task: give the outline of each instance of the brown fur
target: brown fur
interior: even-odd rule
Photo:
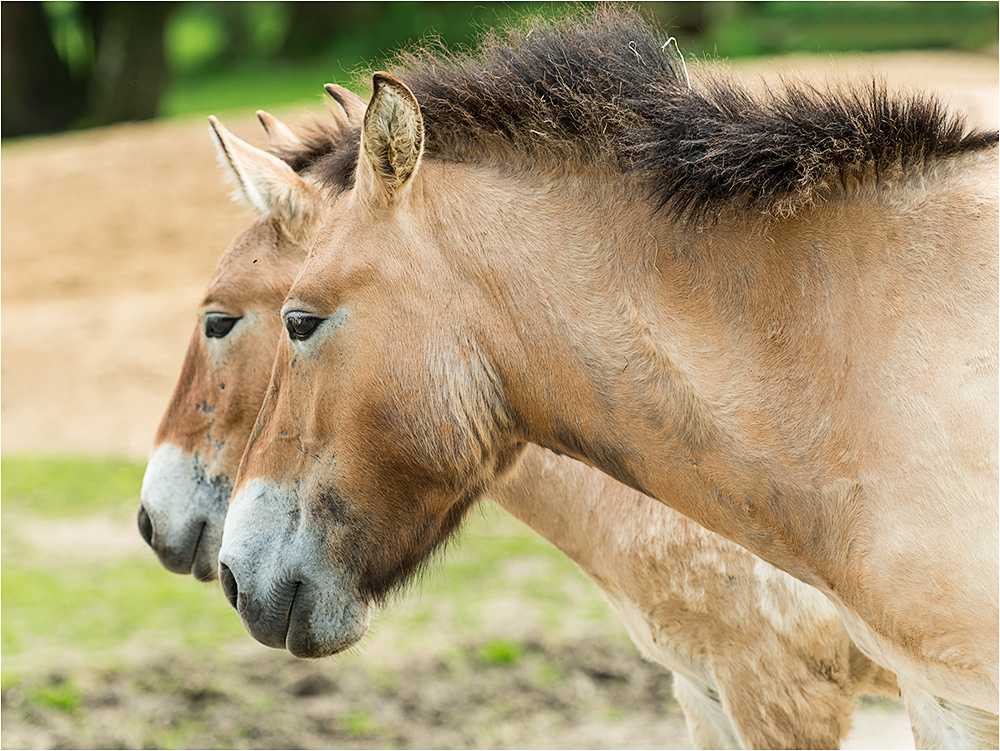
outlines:
[[[745,210],[786,215],[831,190],[898,178],[922,169],[929,161],[996,145],[998,133],[971,130],[932,97],[891,98],[880,84],[830,91],[795,83],[756,95],[731,78],[696,69],[691,81],[662,34],[644,22],[636,11],[615,4],[552,22],[488,33],[474,52],[454,53],[440,46],[403,53],[396,74],[414,91],[427,131],[427,155],[436,158],[484,163],[511,162],[534,172],[544,164],[557,175],[571,162],[575,169],[589,169],[595,161],[640,178],[656,203],[676,216],[701,221],[715,216],[723,205],[736,205]]]
[[[324,478],[320,468],[335,460],[341,497],[357,507],[368,540],[393,542],[367,548],[363,592],[376,599],[445,536],[455,509],[506,466],[503,457],[526,439],[593,463],[670,504],[832,595],[862,619],[848,622],[867,651],[902,671],[923,663],[942,676],[939,691],[990,701],[990,645],[974,636],[995,626],[989,577],[969,580],[966,573],[991,557],[989,540],[967,550],[964,567],[943,558],[951,583],[945,591],[916,575],[930,560],[928,544],[897,546],[895,524],[880,528],[871,483],[900,482],[893,469],[907,450],[899,440],[924,428],[896,428],[908,413],[905,396],[891,397],[895,375],[884,381],[886,351],[895,363],[909,362],[916,302],[951,279],[975,279],[995,243],[995,154],[939,166],[897,192],[871,191],[809,209],[771,230],[724,224],[706,237],[689,237],[648,225],[642,204],[627,205],[592,182],[562,183],[554,194],[525,178],[514,193],[499,189],[509,176],[459,166],[423,164],[405,205],[406,216],[422,216],[422,228],[348,196],[334,204],[336,217],[287,303],[325,316],[346,309],[351,319],[332,343],[340,376],[329,386],[312,374],[313,360],[300,354],[294,379],[277,373],[275,420],[262,411],[263,434],[247,447],[245,477],[264,477],[279,486],[288,477]],[[924,519],[932,514],[940,551],[965,522],[925,494],[940,480],[910,478],[900,486]],[[924,326],[948,332],[989,294],[979,283],[951,291]],[[972,452],[978,432],[959,440],[956,428],[981,422],[979,409],[958,403],[951,433]],[[931,209],[947,196],[965,207],[945,214],[956,225],[942,234]],[[866,313],[865,336],[888,335],[875,349],[860,348],[860,332],[841,338]],[[885,265],[885,244],[920,257],[915,266]],[[288,452],[273,437],[276,430],[296,432],[309,451]],[[488,379],[455,379],[461,362],[485,363]],[[965,506],[989,530],[989,471],[980,508]],[[891,280],[924,274],[919,294]],[[639,315],[614,300],[624,288]],[[992,742],[987,736],[958,736],[971,745]],[[987,603],[984,610],[961,605],[969,596]],[[755,257],[743,252],[746,236],[755,238]],[[473,220],[461,206],[476,194]],[[593,216],[616,217],[611,224],[594,224]],[[311,505],[308,485],[298,501]],[[495,287],[499,269],[508,279]],[[591,242],[572,228],[585,227]],[[969,238],[959,245],[942,237]]]
[[[229,357],[223,362],[214,362],[207,350],[203,319],[201,315],[193,333],[178,383],[156,435],[155,444],[169,439],[186,451],[204,450],[220,441],[232,446],[228,453],[216,458],[218,463],[228,467],[228,474],[233,477],[244,444],[258,412],[270,366],[253,357]],[[201,306],[201,311],[222,312],[238,318],[255,314],[261,321],[253,323],[277,338],[281,322],[273,320],[273,311],[285,297],[289,271],[295,271],[305,255],[275,222],[263,220],[236,239],[217,269]],[[259,390],[248,390],[243,384],[260,383]]]
[[[504,481],[487,491],[500,505],[559,546],[604,589],[645,655],[676,672],[675,688],[697,747],[835,747],[848,729],[855,695],[862,692],[896,693],[893,677],[879,670],[853,648],[832,607],[821,596],[663,506],[616,483],[601,473],[537,447],[529,447]],[[248,259],[287,253],[287,263],[268,266],[266,277],[274,286],[290,286],[305,253],[288,244],[274,244],[266,223],[254,226],[224,254],[213,280],[207,302],[222,310],[273,308],[273,317],[247,321],[239,339],[229,343],[227,363],[222,366],[209,355],[202,331],[197,331],[182,372],[204,372],[202,379],[181,378],[157,442],[187,446],[194,462],[234,475],[237,450],[244,444],[252,422],[245,411],[219,401],[212,377],[226,374],[226,392],[263,401],[281,298],[259,284],[258,267]],[[351,529],[337,549],[338,564],[365,567],[365,551],[379,545],[334,485],[320,488],[314,523]],[[399,570],[374,568],[360,577],[385,592],[409,567]],[[229,435],[209,429],[191,404],[212,402],[214,416],[229,425]],[[469,503],[455,504],[441,531],[421,533],[430,540],[442,537],[457,524]],[[184,494],[173,499],[175,514],[181,516],[191,499]],[[278,121],[268,120],[268,133],[284,133]],[[469,502],[482,494],[479,487],[468,494]],[[373,580],[384,569],[390,581]],[[420,560],[426,553],[416,548],[412,554]],[[188,442],[200,434],[210,440]],[[466,375],[451,373],[456,382]]]
[[[891,181],[860,179],[856,189],[830,192],[787,216],[763,218],[720,210],[711,226],[693,227],[656,213],[644,178],[603,161],[589,168],[539,158],[537,169],[506,163],[513,151],[499,149],[496,160],[407,157],[419,167],[402,189],[385,179],[375,187],[363,180],[332,202],[332,214],[283,309],[328,322],[309,341],[288,341],[237,482],[220,557],[251,592],[277,570],[262,571],[254,559],[262,538],[273,547],[287,532],[265,520],[266,507],[313,508],[331,484],[367,530],[366,566],[318,568],[316,556],[303,552],[316,595],[346,603],[342,619],[288,630],[288,639],[308,636],[314,655],[337,650],[363,634],[370,583],[397,583],[417,551],[431,551],[470,494],[501,477],[526,442],[571,455],[623,479],[826,594],[835,603],[857,646],[896,674],[921,735],[977,746],[996,745],[998,685],[997,468],[997,156],[995,135],[942,150],[933,146],[949,128],[915,128],[924,149],[901,127],[897,152],[930,155]],[[390,92],[402,104],[383,127],[413,131],[423,116],[429,155],[434,154],[433,107],[416,82],[416,108],[394,82],[368,106],[377,112]],[[918,709],[922,695],[965,707],[935,718]],[[381,154],[360,151],[357,175],[385,175]],[[356,531],[315,526],[312,531],[332,550]],[[574,101],[558,97],[555,122],[580,123]],[[588,65],[589,55],[568,58],[567,71]],[[454,138],[474,133],[455,116]],[[769,130],[779,143],[802,134]],[[361,570],[392,573],[361,582]],[[577,138],[582,154],[593,144]]]

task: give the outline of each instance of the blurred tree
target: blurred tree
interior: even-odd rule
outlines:
[[[664,29],[686,39],[702,35],[707,30],[712,19],[712,7],[718,3],[695,0],[687,2],[667,2],[660,0],[647,0],[639,4],[660,23]]]
[[[166,22],[177,2],[88,2],[75,4],[71,10],[76,31],[86,39],[88,54],[74,65],[56,47],[51,14],[47,13],[45,4],[37,2],[5,2],[0,5],[2,33],[2,136],[6,137],[58,131],[75,124],[102,125],[120,121],[155,117],[167,70],[163,41]]]
[[[93,39],[94,58],[88,94],[88,119],[96,126],[122,121],[155,118],[166,75],[164,32],[167,20],[177,2],[84,2],[80,7]]]
[[[7,136],[58,131],[68,127],[80,113],[84,100],[67,64],[59,55],[53,43],[51,25],[42,4],[37,2],[3,2],[0,6],[0,107],[0,135]]]

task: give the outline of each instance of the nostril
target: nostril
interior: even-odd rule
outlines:
[[[220,562],[219,567],[219,579],[227,599],[233,608],[237,610],[238,594],[238,586],[234,575],[226,564]]]
[[[153,526],[150,518],[142,505],[140,504],[138,515],[138,526],[140,534],[146,543],[152,547],[153,531]]]

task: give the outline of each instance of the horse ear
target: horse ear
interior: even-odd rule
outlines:
[[[368,186],[372,197],[390,202],[396,200],[416,172],[423,147],[424,127],[418,104],[413,94],[402,81],[386,73],[375,73],[373,77],[373,94],[364,116],[361,137],[361,157],[359,161],[359,184]]]
[[[258,110],[256,114],[264,130],[269,144],[273,147],[283,150],[297,150],[303,148],[302,142],[289,127],[269,113],[263,110]]]
[[[326,92],[341,108],[348,123],[353,126],[361,125],[368,105],[360,96],[337,84],[328,83],[323,86]]]
[[[217,149],[220,163],[227,174],[239,186],[235,196],[243,199],[260,214],[278,219],[295,239],[303,239],[308,229],[319,215],[322,208],[322,197],[319,191],[300,177],[288,164],[232,135],[214,116],[210,116],[210,132]]]

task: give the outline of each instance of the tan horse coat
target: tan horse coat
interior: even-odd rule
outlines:
[[[876,667],[852,645],[832,605],[818,593],[662,505],[581,464],[534,446],[527,451],[512,475],[489,492],[493,500],[565,551],[603,589],[643,654],[674,672],[674,686],[694,741],[699,748],[746,747],[765,748],[836,747],[849,728],[855,696],[862,692],[895,693],[894,677]],[[262,402],[278,332],[282,285],[290,288],[312,234],[310,227],[322,220],[305,183],[280,163],[236,139],[216,124],[225,168],[233,174],[247,200],[268,215],[237,238],[223,256],[206,293],[178,385],[161,425],[143,488],[143,513],[149,521],[149,540],[168,568],[192,571],[203,579],[219,547],[215,531],[222,523],[230,482],[253,422],[251,405]],[[206,316],[222,314],[239,320],[225,337],[206,336]],[[276,146],[294,150],[296,141],[265,113],[260,113]],[[276,193],[287,198],[269,204]],[[202,499],[214,491],[212,504]]]
[[[219,564],[224,587],[255,637],[309,656],[340,651],[365,634],[369,605],[394,587],[456,527],[470,504],[533,443],[579,459],[668,504],[829,596],[862,651],[896,673],[920,744],[995,746],[998,738],[997,414],[998,206],[996,134],[962,135],[931,106],[910,108],[846,95],[829,108],[797,92],[776,108],[821,115],[783,138],[836,124],[872,147],[858,162],[839,162],[840,183],[825,182],[773,215],[748,214],[719,198],[696,206],[717,210],[713,224],[684,226],[650,206],[642,174],[623,172],[612,156],[560,163],[561,145],[537,152],[528,133],[502,138],[519,120],[486,130],[487,117],[520,112],[474,97],[479,90],[512,91],[461,60],[436,79],[432,62],[416,78],[436,120],[426,121],[416,97],[398,78],[378,73],[364,123],[355,187],[339,198],[281,312],[290,336],[280,345],[270,388],[248,445],[226,522]],[[604,18],[574,37],[576,27],[517,38],[517,44],[559,66],[567,39],[605,38]],[[634,68],[640,31],[624,24],[620,43],[576,81],[599,81],[614,53]],[[527,88],[520,103],[570,133],[581,124],[575,100],[555,112]],[[740,135],[750,100],[723,92],[718,109]],[[277,549],[296,551],[293,570],[283,569],[267,551]],[[575,69],[564,66],[550,80],[556,95]],[[434,153],[423,149],[427,123],[434,124]],[[675,164],[680,188],[691,160]],[[643,55],[653,61],[658,46],[643,41]],[[594,123],[612,122],[600,101]],[[770,127],[772,111],[761,105],[763,127]],[[747,206],[768,201],[751,191]],[[684,147],[711,142],[685,136]]]

